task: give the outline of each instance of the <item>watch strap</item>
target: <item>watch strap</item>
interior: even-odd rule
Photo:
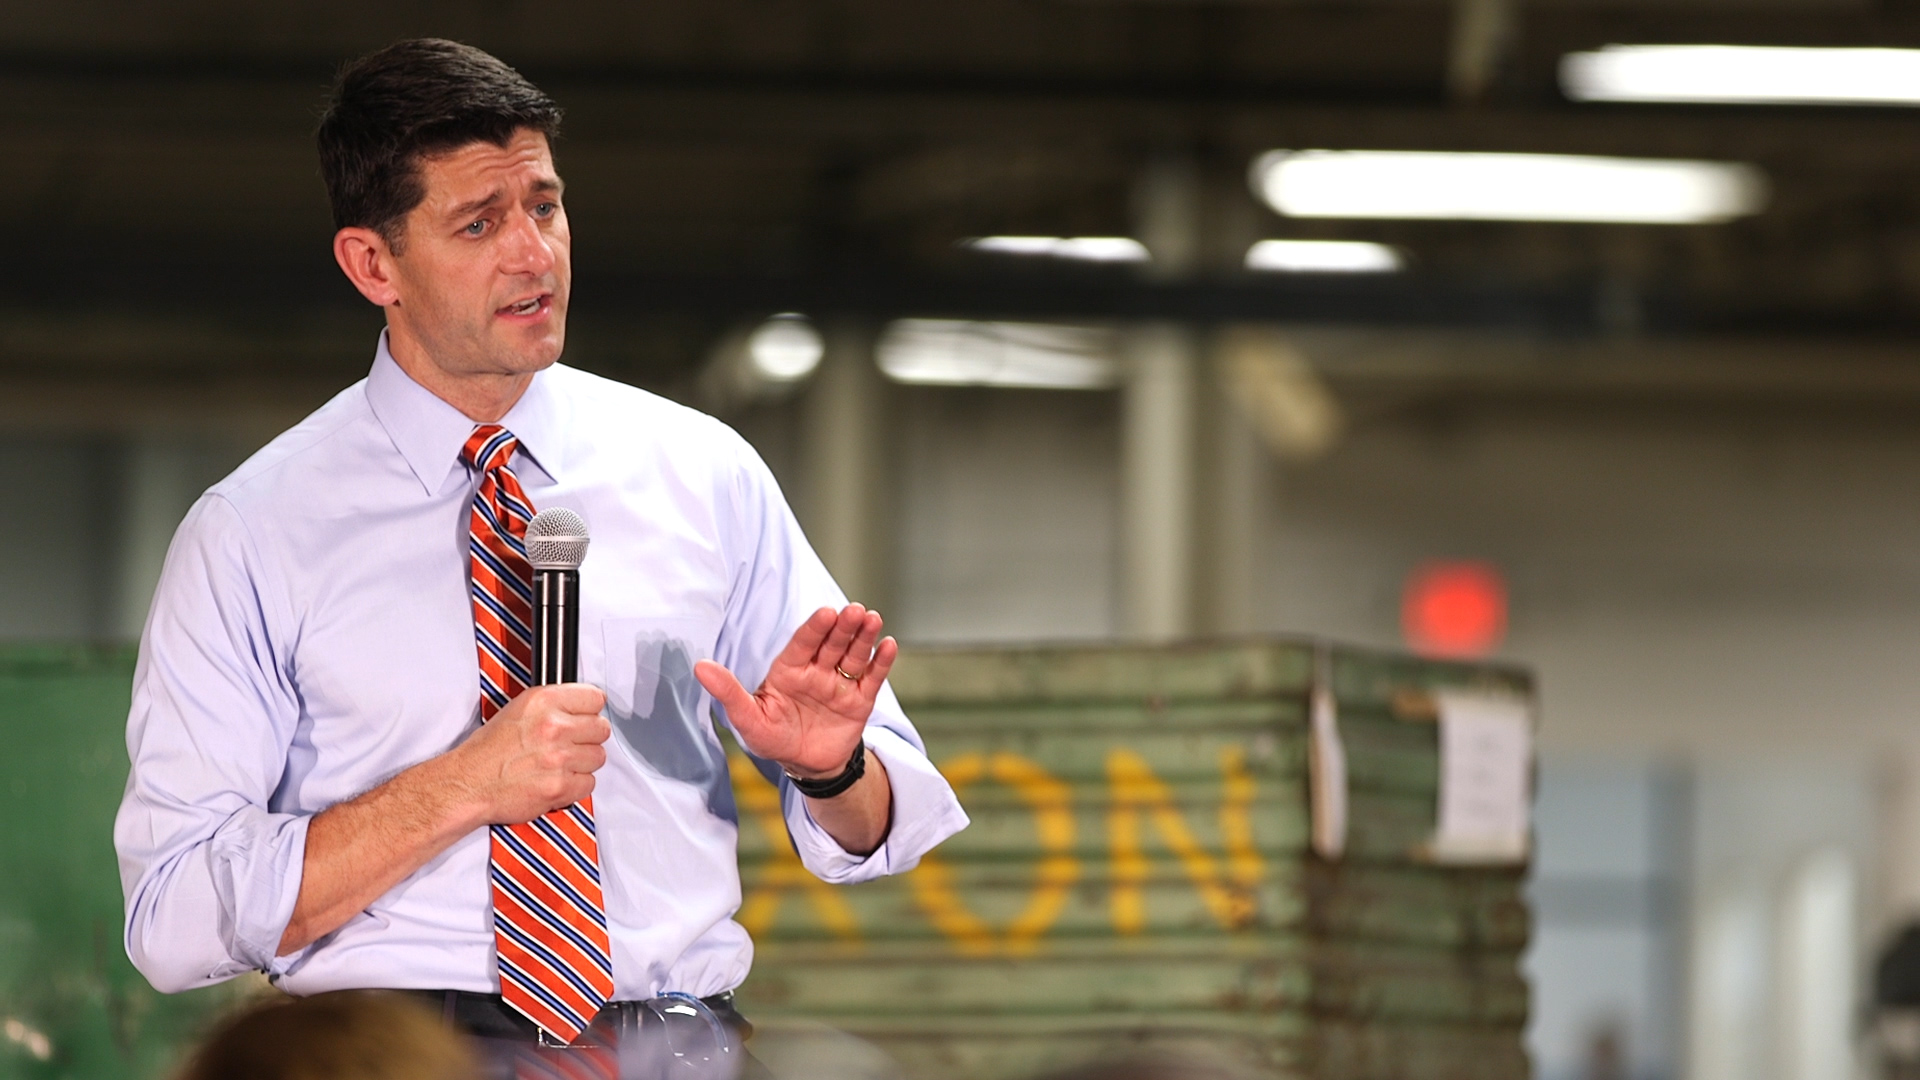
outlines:
[[[864,776],[866,761],[865,745],[863,741],[857,743],[848,763],[841,773],[836,776],[816,779],[806,779],[793,776],[790,772],[785,775],[802,794],[812,798],[825,799],[840,795]]]

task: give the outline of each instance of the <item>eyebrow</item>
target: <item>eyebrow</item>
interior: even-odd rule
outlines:
[[[483,197],[460,204],[447,213],[449,218],[463,218],[468,217],[500,201],[504,196],[504,191],[496,189]]]
[[[482,197],[456,206],[447,214],[450,219],[468,218],[505,198],[505,192],[499,188]],[[530,190],[535,193],[547,193],[560,194],[565,186],[559,178],[555,177],[536,181]]]

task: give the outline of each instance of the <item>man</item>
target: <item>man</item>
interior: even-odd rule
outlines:
[[[128,726],[132,772],[117,823],[129,956],[158,989],[175,992],[259,969],[294,995],[365,986],[427,991],[476,1033],[565,1044],[629,1004],[670,992],[701,997],[721,1011],[749,968],[752,943],[731,916],[740,901],[734,812],[723,751],[708,719],[711,694],[740,742],[780,787],[792,841],[805,865],[828,882],[852,882],[905,870],[967,820],[883,682],[897,652],[878,614],[846,602],[801,534],[764,464],[717,420],[561,365],[570,285],[570,231],[550,148],[561,115],[551,100],[491,55],[447,41],[397,43],[344,71],[317,134],[342,271],[388,318],[370,375],[270,444],[195,504],[172,544],[143,640]],[[526,519],[544,507],[569,507],[589,522],[593,541],[582,568],[581,684],[528,688]]]

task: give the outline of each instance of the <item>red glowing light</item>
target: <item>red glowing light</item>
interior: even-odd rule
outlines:
[[[1402,614],[1403,632],[1408,646],[1421,655],[1462,658],[1486,656],[1502,643],[1507,625],[1507,589],[1498,571],[1489,564],[1474,562],[1430,562],[1417,567],[1408,577],[1403,593]]]

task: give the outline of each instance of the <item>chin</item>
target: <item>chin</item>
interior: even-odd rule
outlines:
[[[553,339],[529,344],[520,344],[507,350],[507,362],[511,369],[524,374],[541,371],[551,366],[559,360],[563,352],[564,340],[557,337]]]

